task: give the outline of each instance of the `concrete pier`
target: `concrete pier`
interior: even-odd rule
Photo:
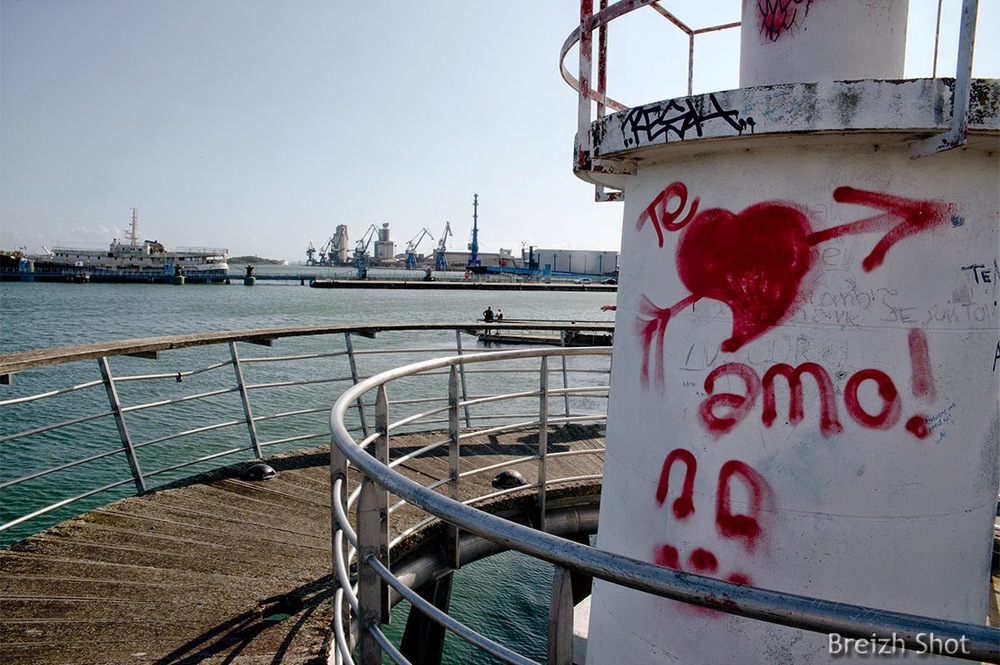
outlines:
[[[276,479],[247,481],[241,478],[250,461],[142,496],[121,500],[68,521],[0,551],[0,661],[6,665],[38,665],[68,663],[164,665],[168,663],[325,664],[331,617],[330,486],[329,449],[325,447],[273,457],[266,462],[277,471]],[[470,469],[532,454],[532,432],[514,431],[463,441],[463,469]],[[599,428],[574,426],[549,429],[549,444],[559,450],[590,449],[603,444]],[[599,482],[579,482],[550,493],[550,512],[558,512],[560,504],[596,504],[600,495]],[[486,510],[530,523],[537,508],[528,491],[523,499],[507,496],[481,506]],[[600,460],[587,455],[550,459],[550,472],[570,477],[600,473]],[[447,454],[410,460],[400,471],[420,480],[448,475]],[[393,551],[393,562],[418,555],[422,546],[438,549],[437,541],[418,532]],[[440,432],[394,436],[394,456],[441,439]],[[494,492],[489,474],[462,481],[466,499]],[[424,516],[419,511],[406,509],[393,513],[390,528],[394,535]],[[519,470],[529,482],[536,482],[535,465],[526,462]],[[479,556],[494,553],[481,545],[471,549]]]

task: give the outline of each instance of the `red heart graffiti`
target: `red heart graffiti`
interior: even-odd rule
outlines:
[[[721,301],[729,306],[733,314],[733,335],[721,344],[722,351],[734,351],[780,322],[788,313],[799,292],[802,280],[812,265],[812,253],[808,239],[811,230],[808,219],[804,213],[790,206],[772,202],[766,202],[749,207],[737,214],[723,209],[709,209],[698,215],[677,244],[677,264],[679,276],[693,296]]]
[[[736,214],[724,209],[708,209],[696,215],[700,199],[694,198],[685,215],[688,199],[687,186],[676,181],[664,189],[639,215],[636,225],[639,231],[648,223],[654,228],[660,248],[664,243],[664,232],[683,232],[676,250],[677,273],[691,294],[669,308],[661,308],[642,294],[636,328],[642,342],[643,360],[640,378],[643,385],[648,385],[650,357],[655,348],[655,381],[662,387],[664,378],[663,347],[666,328],[671,317],[704,297],[727,303],[733,315],[733,335],[721,344],[721,350],[731,353],[789,317],[794,300],[803,294],[802,283],[813,262],[813,245],[846,235],[879,232],[884,234],[861,264],[866,273],[879,267],[892,247],[912,235],[944,224],[949,218],[954,226],[964,225],[964,218],[952,214],[951,204],[929,200],[917,200],[843,186],[834,189],[833,198],[838,202],[864,205],[879,209],[881,214],[814,232],[805,211],[786,202],[769,201],[753,205]]]
[[[667,324],[673,315],[702,298],[715,299],[728,305],[733,315],[732,336],[721,344],[722,351],[731,352],[764,333],[785,318],[800,291],[800,285],[812,262],[809,238],[811,227],[805,214],[792,206],[775,202],[764,202],[750,207],[735,215],[726,209],[708,209],[694,217],[678,243],[676,254],[678,274],[691,295],[669,308],[660,308],[643,295],[640,305],[642,316],[638,320],[638,331],[643,343],[642,384],[647,385],[650,352],[656,347],[655,376],[658,385],[662,385],[664,377],[662,347]],[[665,215],[648,212],[656,206],[665,206],[668,197],[655,201],[639,220],[640,227],[650,218],[659,234],[662,227],[675,231],[685,225],[664,226],[664,222],[680,213],[680,209]],[[683,201],[687,199],[686,187],[666,190]]]

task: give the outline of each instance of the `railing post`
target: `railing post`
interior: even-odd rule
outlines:
[[[597,121],[603,118],[605,114],[606,84],[608,35],[608,24],[605,22],[600,25],[598,29],[598,55],[597,78],[597,90],[599,97],[597,101],[596,114]],[[600,0],[599,7],[599,12],[603,12],[608,7],[608,0]]]
[[[465,365],[462,362],[459,366],[459,372],[461,384],[461,397],[464,402],[468,399],[468,395],[466,383]],[[456,342],[457,354],[461,356],[463,353],[462,338],[461,340],[462,330],[456,330]],[[467,428],[471,428],[471,421],[469,407],[465,405],[464,410],[465,423]]]
[[[555,565],[547,622],[547,665],[571,665],[573,661],[573,619],[574,613],[571,570],[562,566]]]
[[[538,474],[538,485],[539,530],[546,531],[546,496],[547,474],[546,464],[547,456],[548,400],[548,356],[541,356],[540,377],[539,412],[539,432],[538,441],[539,451]]]
[[[262,454],[251,409],[248,393],[242,371],[235,342],[230,340],[229,346],[238,387],[249,432],[250,439],[256,458],[262,458]]]
[[[348,473],[349,463],[347,458],[336,444],[335,440],[331,435],[330,446],[331,519],[331,554],[332,558],[331,591],[331,598],[335,598],[337,593],[342,587],[341,581],[336,569],[338,561],[347,562],[347,554],[351,546],[347,538],[342,535],[343,527],[337,519],[333,506],[337,504],[347,506],[348,484]],[[343,600],[341,621],[345,629],[345,635],[350,645],[352,632],[350,628],[350,604]],[[331,649],[331,653],[338,653],[335,645]],[[330,634],[334,635],[335,628],[331,625]],[[337,617],[333,616],[330,621],[336,622]],[[341,544],[338,548],[338,535]]]
[[[348,354],[350,368],[353,384],[356,385],[359,381],[359,376],[353,346],[353,341],[350,332],[344,332],[345,337],[346,347]],[[364,407],[363,400],[360,396],[356,402],[363,435],[366,439],[369,434]]]
[[[101,356],[98,361],[103,380],[118,430],[138,493],[143,494],[146,490],[144,479],[124,418],[123,411],[117,393],[106,356]]]
[[[458,378],[458,373],[456,368],[453,364],[450,369],[448,386],[449,392],[448,396],[449,442],[449,492],[450,498],[456,501],[460,500],[459,488],[460,460],[459,419],[458,408],[459,401]],[[447,552],[449,564],[453,569],[458,569],[460,565],[459,538],[459,528],[453,525],[448,527],[448,533]]]
[[[919,158],[959,147],[965,144],[967,139],[968,115],[970,100],[975,35],[979,0],[963,0],[954,88],[952,94],[950,129],[943,133],[934,135],[914,145],[912,157]],[[937,35],[935,41],[935,76],[937,60]]]
[[[567,363],[567,357],[564,353],[561,357],[562,377],[562,382],[564,391],[563,396],[565,412],[564,414],[567,419],[570,415],[570,399],[568,391],[569,385]],[[561,346],[565,347],[565,338],[564,335],[561,339]]]
[[[389,587],[366,561],[375,556],[384,566],[389,567],[388,545],[389,537],[388,512],[388,492],[367,477],[362,480],[362,488],[359,500],[357,517],[358,531],[358,587],[360,662],[364,665],[382,665],[382,648],[370,630],[372,626],[390,623]],[[388,404],[384,385],[378,388],[375,409],[376,428],[378,435],[374,442],[373,456],[383,465],[388,466]]]
[[[593,10],[593,0],[581,0],[580,11],[579,68],[578,72],[579,88],[577,141],[577,148],[575,165],[578,170],[590,170],[591,164],[591,139],[590,135],[591,111],[592,44],[591,21]]]

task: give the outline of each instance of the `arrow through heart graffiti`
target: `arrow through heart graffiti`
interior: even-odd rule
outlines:
[[[667,326],[672,316],[703,298],[720,301],[730,308],[733,318],[732,336],[721,343],[721,351],[732,352],[789,318],[792,304],[800,297],[804,279],[814,265],[814,246],[831,239],[847,235],[880,232],[884,234],[861,264],[865,273],[880,267],[892,247],[908,237],[940,225],[951,219],[951,205],[940,201],[912,199],[844,186],[834,189],[833,198],[836,202],[868,206],[880,210],[879,214],[816,232],[805,208],[784,201],[764,201],[736,213],[718,207],[698,212],[700,198],[695,198],[688,209],[688,190],[683,182],[672,182],[643,210],[637,221],[637,231],[649,224],[655,232],[659,246],[663,246],[665,232],[683,232],[675,250],[678,275],[691,294],[669,307],[662,309],[641,293],[637,326],[644,353],[640,379],[643,386],[649,386],[650,357],[655,349],[654,382],[662,388],[664,381],[663,345]]]

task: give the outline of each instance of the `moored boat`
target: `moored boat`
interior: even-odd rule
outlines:
[[[18,275],[31,281],[81,281],[84,274],[90,282],[147,282],[151,283],[224,282],[228,279],[228,249],[181,247],[171,251],[155,239],[139,241],[137,209],[133,208],[129,228],[123,240],[115,239],[106,250],[56,247],[23,263]]]

